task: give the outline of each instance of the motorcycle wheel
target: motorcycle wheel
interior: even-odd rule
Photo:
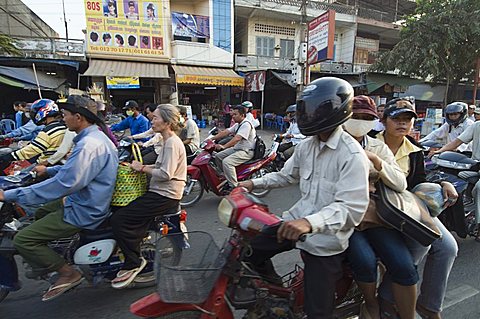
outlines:
[[[257,190],[252,190],[252,192],[251,193],[257,197],[263,197],[267,195],[270,191],[269,189],[255,189]],[[263,169],[263,168],[253,173],[250,177],[250,179],[259,178],[265,175],[269,172],[268,169]]]
[[[187,175],[187,179],[183,197],[180,201],[180,205],[183,207],[190,207],[192,206],[200,200],[203,195],[204,190],[203,183],[201,180],[193,181],[191,175]],[[189,194],[184,193],[187,189],[191,189]]]
[[[172,313],[165,316],[157,317],[154,318],[152,317],[148,319],[197,319],[201,317],[202,313],[201,311],[177,311],[179,312]]]
[[[6,298],[9,293],[9,291],[4,288],[0,288],[0,302],[1,302]]]

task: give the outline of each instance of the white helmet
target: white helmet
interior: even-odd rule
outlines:
[[[246,108],[251,109],[253,108],[253,103],[249,101],[245,101],[240,105]]]

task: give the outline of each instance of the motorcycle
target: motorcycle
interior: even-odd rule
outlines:
[[[477,222],[475,218],[474,207],[474,200],[472,194],[473,188],[480,177],[479,173],[475,171],[471,171],[477,166],[478,162],[461,153],[447,151],[437,155],[434,155],[431,159],[426,161],[426,181],[433,182],[447,181],[453,184],[459,196],[462,200],[457,202],[453,208],[451,216],[446,216],[446,213],[451,209],[447,209],[444,214],[443,212],[439,217],[448,229],[456,232],[458,236],[464,238],[468,235],[476,237],[477,231]],[[456,214],[455,206],[462,214]]]
[[[50,242],[49,246],[59,254],[64,257],[67,263],[74,265],[93,286],[97,286],[106,279],[111,281],[122,267],[124,259],[123,254],[117,246],[108,220],[95,230],[84,230],[71,237],[63,238]],[[18,231],[32,223],[31,218],[14,203],[0,203],[0,303],[12,291],[21,289],[15,257],[18,253],[13,245],[13,239]],[[153,271],[155,254],[155,243],[160,236],[182,233],[186,232],[185,224],[187,213],[179,208],[170,211],[166,214],[155,218],[141,244],[141,254],[147,261],[147,265],[140,275],[136,278],[130,287],[145,287],[154,285],[155,279]],[[180,237],[168,237],[168,241],[163,241],[162,253],[177,260],[184,249],[190,245],[186,236]],[[9,189],[24,186],[34,182],[35,176],[29,172],[22,172],[16,176],[0,177],[0,189]],[[56,274],[49,273],[45,270],[26,272],[33,279],[45,280],[51,283],[56,281]]]
[[[227,195],[228,191],[224,187],[228,184],[220,169],[216,164],[212,153],[215,151],[215,144],[210,138],[215,135],[216,127],[209,131],[209,135],[200,146],[202,150],[193,160],[191,165],[187,166],[187,178],[186,185],[183,196],[180,202],[182,207],[188,207],[192,206],[200,200],[205,192],[211,191],[219,196]],[[237,177],[239,181],[261,177],[268,173],[276,170],[274,163],[277,153],[279,142],[273,141],[270,151],[263,158],[250,160],[236,167]],[[270,190],[255,190],[253,193],[257,196],[261,197],[267,194]]]
[[[130,306],[130,311],[137,316],[152,318],[171,318],[234,319],[233,310],[248,309],[243,319],[265,319],[269,318],[292,319],[306,318],[303,309],[304,298],[303,281],[304,270],[298,265],[289,273],[282,277],[282,284],[269,282],[244,261],[251,251],[250,242],[259,233],[274,237],[282,222],[280,218],[269,212],[268,206],[259,199],[242,188],[236,188],[219,203],[218,210],[219,219],[233,231],[221,249],[215,243],[211,235],[204,232],[188,232],[193,246],[183,251],[179,262],[158,253],[156,269],[157,291],[137,301]],[[350,273],[345,266],[344,276],[337,284],[335,318],[348,318],[358,314],[363,298]],[[304,241],[306,237],[302,235],[300,240]]]

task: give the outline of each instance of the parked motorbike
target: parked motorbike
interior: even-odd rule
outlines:
[[[298,265],[289,273],[282,277],[282,285],[267,281],[244,261],[251,251],[250,242],[259,233],[274,237],[282,222],[280,218],[270,213],[266,204],[242,188],[236,188],[220,202],[218,209],[219,219],[233,231],[222,248],[218,248],[210,234],[202,232],[188,232],[193,247],[184,250],[179,261],[173,260],[168,256],[164,259],[162,254],[158,252],[157,281],[157,291],[131,304],[130,311],[137,316],[153,318],[175,318],[234,319],[233,310],[248,309],[243,319],[265,319],[270,318],[293,319],[304,318],[303,306],[304,300],[303,279],[304,273],[302,267]],[[350,273],[345,270],[344,277],[337,284],[335,318],[348,318],[358,313],[363,298]],[[300,240],[305,240],[304,234]]]
[[[122,267],[124,259],[123,254],[117,246],[108,220],[95,230],[84,230],[74,236],[60,239],[50,242],[49,246],[82,272],[84,277],[95,286],[107,279],[111,281]],[[33,221],[15,203],[0,203],[0,302],[12,291],[18,291],[21,287],[18,276],[18,270],[14,256],[18,254],[13,244],[13,239],[17,232]],[[141,254],[147,261],[147,265],[142,273],[136,278],[131,287],[142,287],[154,285],[155,281],[153,269],[155,254],[155,243],[161,235],[187,232],[184,224],[187,215],[186,211],[176,208],[166,214],[158,217],[151,224],[148,232],[141,244]],[[178,259],[183,250],[189,246],[186,236],[168,237],[167,241],[162,241],[162,252],[165,256],[169,255],[171,258]],[[6,189],[24,186],[34,181],[34,176],[23,172],[16,176],[0,177],[0,189]],[[48,280],[51,284],[56,281],[56,274],[35,271],[28,275],[34,279]]]
[[[477,166],[478,162],[461,153],[447,151],[432,157],[430,161],[426,160],[427,181],[432,182],[447,181],[453,184],[459,196],[462,200],[457,202],[455,206],[462,211],[461,215],[453,211],[453,216],[449,216],[449,220],[446,220],[445,213],[439,216],[449,230],[455,231],[457,235],[464,238],[468,235],[476,237],[477,230],[474,209],[474,200],[472,194],[473,187],[480,178],[480,174],[476,171],[471,171]],[[448,208],[445,212],[449,211]]]
[[[205,192],[211,191],[219,196],[225,195],[229,192],[224,189],[227,182],[220,169],[216,164],[212,153],[215,151],[215,144],[210,138],[215,135],[216,127],[209,131],[209,135],[201,145],[202,150],[187,168],[187,181],[183,196],[180,202],[182,207],[188,207],[192,206],[199,201]],[[277,151],[279,143],[274,141],[270,150],[262,159],[253,159],[242,164],[236,167],[237,177],[239,181],[260,177],[269,172],[275,171],[274,161],[277,155]],[[253,193],[260,197],[265,196],[270,190],[258,190]]]

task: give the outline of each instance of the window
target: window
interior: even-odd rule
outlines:
[[[280,57],[285,58],[294,58],[294,45],[295,41],[294,40],[282,39],[280,41]]]
[[[272,37],[256,37],[256,55],[274,57],[274,53],[275,39]]]
[[[254,28],[255,32],[261,32],[265,33],[282,35],[291,36],[295,36],[295,28],[291,28],[282,26],[278,26],[262,24],[258,24],[256,23]]]
[[[231,0],[213,0],[213,42],[214,46],[218,47],[229,52],[232,52],[231,41]]]

